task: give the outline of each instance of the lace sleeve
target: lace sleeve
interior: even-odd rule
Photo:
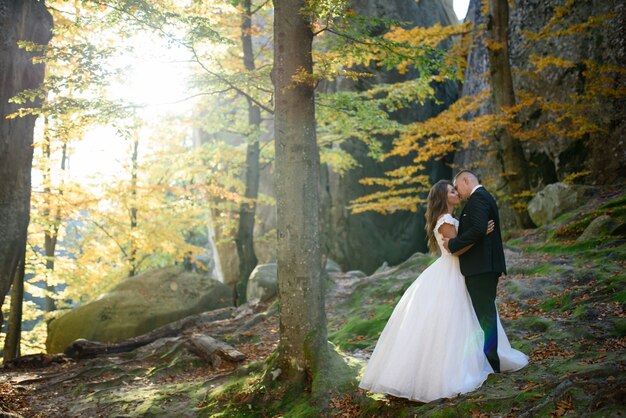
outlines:
[[[438,232],[439,229],[442,224],[446,223],[451,225],[455,227],[456,228],[458,224],[458,221],[453,217],[449,214],[445,214],[439,218],[435,226],[435,232]]]

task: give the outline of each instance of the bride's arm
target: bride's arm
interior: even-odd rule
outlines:
[[[446,223],[445,223],[440,226],[438,230],[442,235],[446,239],[450,239],[454,238],[458,235],[454,226]],[[458,256],[464,253],[470,249],[474,244],[471,244],[452,254]]]
[[[441,233],[445,240],[449,240],[457,236],[456,228],[452,225],[445,223],[443,223],[438,230]],[[476,244],[473,243],[465,247],[452,254],[458,256],[466,252]],[[494,230],[495,226],[495,222],[493,220],[489,220],[488,223],[486,235],[490,234]]]
[[[451,253],[455,256],[459,256],[465,253],[466,252],[476,244],[473,243],[469,245],[454,253]]]

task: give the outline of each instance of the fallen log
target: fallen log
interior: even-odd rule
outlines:
[[[245,360],[246,356],[228,344],[224,342],[208,336],[200,334],[192,334],[187,340],[189,350],[213,366],[219,366],[221,359],[231,362],[239,362]]]
[[[104,343],[82,339],[76,340],[66,348],[65,354],[71,358],[80,359],[90,358],[128,352],[162,338],[174,337],[179,335],[186,329],[212,322],[231,318],[236,309],[232,307],[220,309],[191,316],[158,328],[145,334],[116,343]]]

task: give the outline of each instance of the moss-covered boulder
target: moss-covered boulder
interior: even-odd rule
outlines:
[[[609,215],[600,215],[591,222],[585,229],[581,235],[577,238],[576,242],[583,242],[597,239],[603,236],[611,234],[615,230],[620,226],[618,222]]]
[[[79,338],[109,343],[121,341],[147,332],[166,324],[183,318],[187,316],[232,305],[232,292],[229,287],[213,279],[175,267],[170,267],[146,272],[140,275],[126,279],[115,287],[108,293],[102,295],[94,301],[84,304],[70,311],[49,324],[48,336],[46,346],[49,353],[63,352],[68,345]]]
[[[586,186],[565,184],[566,183],[555,183],[548,185],[534,196],[528,204],[528,213],[534,223],[539,226],[544,225],[555,219],[560,215],[576,208],[584,203],[585,199],[591,192],[591,188]]]

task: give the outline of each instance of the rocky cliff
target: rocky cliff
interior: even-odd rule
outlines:
[[[608,17],[604,24],[584,31],[571,30],[568,34],[553,36],[537,41],[530,39],[528,32],[539,32],[553,18],[558,7],[564,7],[566,2],[562,0],[518,0],[510,10],[509,29],[510,60],[512,68],[516,93],[525,92],[542,97],[555,103],[571,102],[572,95],[580,95],[590,90],[593,69],[587,62],[624,67],[625,11],[624,2],[589,1],[575,2],[565,15],[562,24],[553,25],[553,29],[570,28],[594,18]],[[542,137],[540,141],[523,143],[525,154],[530,163],[531,187],[537,189],[560,180],[570,174],[591,170],[592,175],[581,178],[582,182],[608,184],[623,181],[626,175],[626,154],[623,140],[626,103],[623,98],[598,95],[589,111],[598,113],[593,120],[601,129],[600,134],[586,135],[577,140],[557,135]],[[498,152],[498,144],[493,143],[486,147],[466,150],[455,155],[455,164],[465,167],[474,167],[495,191],[506,194],[506,184],[500,175],[502,168]],[[488,89],[488,60],[483,38],[478,38],[468,55],[468,66],[462,96],[474,95]],[[534,55],[541,57],[553,56],[577,63],[571,68],[550,67],[538,77],[529,77],[527,72],[534,70],[530,58]],[[555,118],[546,112],[535,111],[525,115],[521,121],[525,128],[532,128]],[[481,1],[471,0],[467,19],[478,25],[485,22],[480,10]],[[626,76],[612,73],[606,81],[608,89],[624,89]],[[491,104],[486,104],[480,113],[490,112]]]
[[[358,269],[371,273],[385,261],[392,265],[403,261],[417,251],[426,251],[423,213],[402,212],[384,216],[376,213],[351,214],[347,207],[353,199],[372,192],[372,188],[358,184],[359,179],[366,177],[381,177],[383,173],[408,162],[398,159],[381,163],[368,156],[367,145],[357,140],[348,140],[341,146],[357,160],[359,166],[341,176],[325,167],[322,176],[325,249],[329,257],[337,261],[344,270]],[[353,2],[356,11],[364,16],[403,21],[407,27],[428,27],[435,24],[450,25],[458,22],[450,0],[423,0],[418,2],[411,0],[357,0]],[[438,103],[431,101],[422,106],[416,105],[393,114],[393,118],[404,124],[426,119],[439,113],[458,98],[459,90],[456,83],[443,83],[436,87]],[[415,71],[402,75],[394,71],[387,71],[376,68],[367,68],[375,76],[363,83],[352,83],[343,79],[325,86],[325,91],[352,90],[357,92],[373,84],[401,82],[418,76]],[[430,164],[428,169],[432,181],[451,176],[451,170],[442,162]],[[392,138],[385,138],[386,145],[390,146]]]

